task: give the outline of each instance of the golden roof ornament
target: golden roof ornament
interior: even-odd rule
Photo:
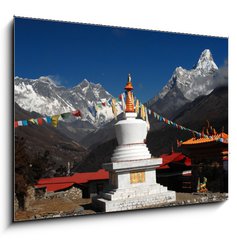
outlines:
[[[126,85],[125,88],[127,94],[126,99],[126,105],[125,112],[135,112],[134,105],[134,101],[133,94],[132,92],[133,88],[131,80],[131,74],[128,74],[128,80]]]

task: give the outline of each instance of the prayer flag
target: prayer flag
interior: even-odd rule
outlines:
[[[115,119],[116,121],[117,119],[117,113],[116,104],[116,100],[114,99],[112,99],[112,111],[114,115]]]
[[[23,126],[23,125],[22,121],[18,121],[18,126]]]
[[[47,123],[51,123],[52,121],[51,117],[50,116],[46,116],[46,121]]]
[[[52,117],[52,125],[55,127],[57,127],[58,123],[58,118],[59,120],[60,115],[55,115],[53,116]]]
[[[38,123],[38,119],[33,119],[34,124],[39,125]]]
[[[145,119],[146,116],[145,115],[145,108],[143,104],[142,103],[141,110],[141,117],[144,121]]]
[[[110,98],[108,101],[109,106],[110,105],[112,104],[112,100]]]
[[[27,120],[23,120],[22,122],[23,126],[28,126],[28,121]]]
[[[150,126],[148,116],[147,108],[145,106],[145,113],[147,126],[148,132],[150,130]]]
[[[38,124],[41,125],[43,124],[43,119],[41,118],[36,119],[38,120]]]
[[[96,111],[94,105],[90,106],[88,106],[88,109],[93,116],[96,116]]]
[[[135,111],[138,115],[139,111],[139,100],[137,98],[135,107]]]
[[[76,117],[81,117],[81,112],[78,110],[76,110],[72,112],[72,115]]]
[[[122,108],[124,112],[126,107],[126,106],[124,98],[125,98],[125,93],[122,93],[121,96]]]
[[[102,105],[101,102],[98,102],[97,105],[97,109],[102,109]]]
[[[69,118],[71,114],[69,112],[67,113],[62,113],[61,116],[64,120],[65,119]]]
[[[47,118],[45,117],[43,119],[47,124]]]
[[[27,121],[30,122],[33,124],[35,124],[34,119],[32,118]]]
[[[18,121],[15,121],[14,124],[14,128],[17,128],[18,126]]]

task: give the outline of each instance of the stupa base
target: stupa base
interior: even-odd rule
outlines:
[[[99,209],[103,212],[109,212],[124,211],[140,209],[150,207],[154,207],[160,204],[172,202],[176,200],[176,193],[173,191],[167,191],[162,193],[156,194],[147,195],[147,196],[129,198],[125,199],[114,200],[110,200],[103,198],[94,198],[93,201],[94,206]]]
[[[99,211],[107,212],[124,211],[138,209],[149,207],[164,203],[171,202],[176,200],[176,193],[167,189],[168,188],[156,182],[156,169],[162,162],[162,158],[151,158],[149,159],[142,159],[134,161],[121,161],[104,164],[103,167],[109,172],[110,176],[110,180],[109,184],[106,189],[102,192],[95,198],[93,198],[93,204],[96,208],[101,210]]]

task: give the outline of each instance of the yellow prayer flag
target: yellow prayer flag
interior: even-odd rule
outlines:
[[[51,120],[52,118],[52,125],[55,127],[57,127],[58,123],[58,118],[59,120],[60,115],[56,115],[52,116]]]
[[[117,120],[117,113],[116,104],[116,100],[114,99],[112,99],[112,111],[114,115],[116,120]]]
[[[136,105],[135,110],[138,115],[139,111],[139,100],[137,98],[136,103]]]
[[[35,124],[35,120],[32,118],[27,121],[32,123]]]
[[[145,116],[146,116],[145,112],[145,108],[143,104],[141,106],[141,117],[144,121],[145,120]]]

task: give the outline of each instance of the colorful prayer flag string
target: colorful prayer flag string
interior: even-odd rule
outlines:
[[[50,124],[51,124],[55,127],[59,126],[58,125],[58,121],[61,116],[62,119],[66,119],[70,117],[71,116],[78,117],[82,117],[80,110],[75,110],[75,111],[59,114],[58,115],[48,116],[37,118],[31,118],[27,120],[23,120],[15,121],[14,124],[14,128],[16,128],[22,126],[27,126],[31,124],[40,126],[43,125],[44,122]]]

